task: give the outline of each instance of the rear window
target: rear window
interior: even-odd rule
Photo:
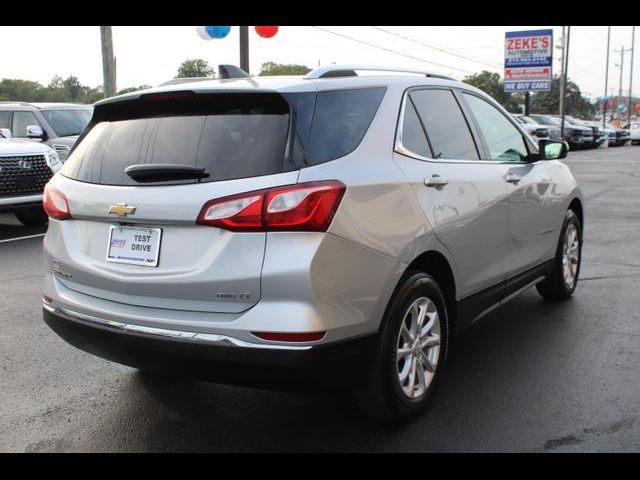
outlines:
[[[292,152],[289,159],[293,162],[293,152],[301,149],[293,142],[290,149],[287,143],[291,119],[300,108],[303,115],[311,115],[312,103],[301,98],[292,98],[292,107],[280,94],[233,94],[199,95],[185,91],[185,95],[153,96],[142,101],[125,102],[97,107],[91,126],[83,136],[63,167],[62,174],[80,181],[109,185],[141,185],[124,173],[127,166],[139,164],[174,164],[204,167],[209,176],[201,182],[210,182],[279,173],[291,166],[285,165],[287,152]],[[176,180],[162,184],[194,183],[198,180]]]
[[[124,173],[128,166],[140,164],[175,164],[204,167],[209,176],[201,182],[212,182],[274,174],[328,161],[348,154],[359,145],[373,118],[384,94],[385,88],[363,89],[316,93],[236,93],[196,94],[192,92],[179,92],[168,94],[151,94],[141,99],[98,106],[90,125],[65,163],[61,174],[80,181],[108,185],[142,185]],[[177,180],[161,184],[194,183],[198,180]]]

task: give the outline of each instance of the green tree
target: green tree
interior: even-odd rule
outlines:
[[[189,59],[182,62],[177,73],[177,78],[209,77],[215,77],[215,72],[213,68],[209,66],[208,62],[202,59]]]
[[[310,72],[312,70],[304,65],[294,64],[278,64],[274,62],[266,62],[262,64],[262,66],[259,75],[262,76],[293,75],[304,75]]]
[[[580,118],[592,117],[596,112],[596,106],[583,96],[577,84],[567,79],[567,85],[565,93],[565,113]],[[557,76],[552,79],[551,90],[546,92],[538,92],[532,95],[531,106],[531,111],[536,113],[547,114],[560,114],[559,98],[560,86],[560,77]]]
[[[488,94],[501,104],[508,111],[512,113],[521,113],[521,109],[519,105],[523,102],[523,94],[514,94],[504,91],[504,82],[499,74],[484,70],[479,73],[470,75],[464,78],[462,81],[476,87]]]
[[[39,83],[32,81],[16,79],[2,79],[0,82],[0,98],[4,100],[32,102],[46,101],[48,92],[48,90]]]

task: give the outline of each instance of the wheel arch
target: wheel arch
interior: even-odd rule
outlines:
[[[570,203],[568,209],[573,210],[576,214],[579,220],[581,229],[584,233],[584,214],[582,201],[576,196]]]
[[[410,263],[405,270],[394,292],[395,293],[400,286],[408,271],[419,271],[432,276],[436,281],[442,291],[447,306],[450,330],[452,332],[456,332],[457,308],[455,278],[452,267],[446,257],[440,252],[433,250],[429,250],[421,254]]]

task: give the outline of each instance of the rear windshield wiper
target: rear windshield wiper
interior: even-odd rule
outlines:
[[[209,174],[205,171],[205,167],[176,164],[138,164],[131,165],[125,169],[125,173],[134,180],[141,183],[150,182],[157,182],[190,179],[196,179],[199,181],[204,178],[208,178]]]

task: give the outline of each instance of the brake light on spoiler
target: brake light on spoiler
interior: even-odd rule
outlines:
[[[322,232],[327,230],[337,210],[346,189],[343,183],[335,180],[304,183],[255,191],[208,201],[201,210],[196,223],[202,225],[212,226],[233,231],[311,231]]]

